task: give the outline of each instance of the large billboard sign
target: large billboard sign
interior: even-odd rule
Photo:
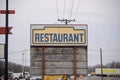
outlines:
[[[4,57],[4,44],[0,44],[0,59],[3,59]]]
[[[86,75],[87,73],[87,49],[88,41],[87,36],[88,38],[87,24],[70,24],[66,25],[62,24],[31,24],[30,34],[30,56],[31,60],[30,71],[31,75],[74,75],[72,74],[77,75],[75,74],[79,75],[81,74]]]
[[[50,45],[55,46],[72,46],[85,45],[83,46],[87,45],[87,25],[79,25],[81,24],[75,25],[41,25],[43,24],[36,25],[32,24],[31,27],[31,46],[52,46]]]

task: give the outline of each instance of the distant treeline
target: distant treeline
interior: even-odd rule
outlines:
[[[15,73],[17,73],[22,72],[23,66],[22,65],[10,62],[9,61],[8,66],[9,71],[11,71]],[[5,72],[5,61],[1,61],[0,59],[0,76],[3,76]],[[29,66],[25,66],[25,71],[29,71]]]
[[[22,65],[11,62],[10,63],[9,61],[8,66],[9,71],[11,71],[15,73],[17,73],[22,72],[23,66]],[[102,66],[104,67],[102,68],[120,68],[120,62],[112,61],[112,62]],[[5,71],[5,62],[0,60],[0,76],[3,76]],[[95,72],[95,68],[100,68],[101,66],[99,63],[98,65],[92,66],[88,66],[88,73]],[[29,66],[25,66],[25,71],[28,71],[29,72],[30,67]]]
[[[108,63],[105,65],[103,65],[103,68],[120,68],[120,62],[116,61],[118,62],[115,61],[110,62],[112,63]],[[101,66],[102,65],[98,64],[94,66],[89,66],[88,69],[88,73],[95,72],[95,68],[101,68]]]

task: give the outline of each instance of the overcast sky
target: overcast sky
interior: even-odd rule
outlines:
[[[99,49],[102,48],[103,50],[103,64],[105,64],[114,60],[116,61],[120,61],[120,57],[117,55],[120,55],[120,0],[80,0],[80,4],[79,5],[79,0],[74,0],[72,15],[70,12],[72,5],[72,0],[66,0],[66,4],[65,11],[64,13],[64,6],[65,0],[9,0],[9,9],[13,9],[15,10],[15,14],[10,15],[9,18],[9,26],[13,26],[12,33],[14,34],[10,35],[9,36],[9,61],[15,62],[21,64],[22,64],[22,53],[24,53],[24,50],[28,50],[26,52],[26,64],[29,65],[30,65],[30,24],[56,24],[61,23],[57,21],[58,18],[61,19],[64,17],[69,19],[70,13],[71,15],[71,19],[76,19],[76,21],[71,23],[72,24],[88,24],[88,65],[95,65],[100,63],[99,53]],[[5,24],[5,15],[0,14],[0,26],[4,26]],[[0,10],[3,9],[5,9],[5,0],[0,0]],[[5,43],[4,39],[5,40],[3,35],[0,35],[0,44]],[[58,9],[57,7],[56,1],[58,1]]]

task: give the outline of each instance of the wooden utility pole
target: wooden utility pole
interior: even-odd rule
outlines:
[[[101,68],[101,74],[102,80],[103,80],[103,69],[102,58],[102,49],[100,47],[100,56]]]

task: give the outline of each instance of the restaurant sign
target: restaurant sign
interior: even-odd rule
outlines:
[[[74,26],[66,25],[68,26],[62,25],[64,26],[60,25],[51,25],[53,26],[49,25],[31,25],[31,45],[38,46],[68,46],[83,45],[87,45],[87,30],[86,26],[83,27],[82,25],[82,27],[78,25],[76,26],[72,25]]]

